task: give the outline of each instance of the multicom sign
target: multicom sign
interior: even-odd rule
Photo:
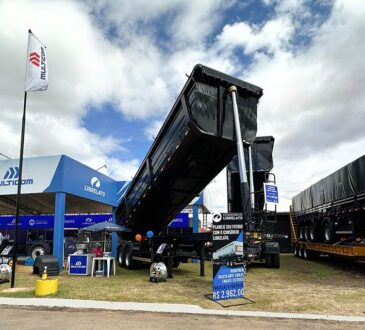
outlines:
[[[22,187],[22,194],[35,194],[47,192],[51,193],[56,192],[62,192],[102,203],[107,205],[118,206],[118,200],[125,191],[121,188],[125,186],[125,182],[118,182],[103,174],[69,157],[63,155],[61,156],[37,157],[24,159]],[[18,160],[0,160],[0,195],[13,195],[17,193],[17,188],[19,173]]]
[[[19,181],[18,179],[19,177],[19,167],[9,167],[5,174],[3,178],[4,179],[0,181],[0,186],[17,186]],[[33,184],[33,179],[22,179],[21,183],[22,185],[26,185]]]

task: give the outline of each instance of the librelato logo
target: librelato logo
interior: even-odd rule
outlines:
[[[84,186],[84,190],[91,193],[105,197],[105,191],[98,189],[101,187],[101,183],[99,179],[96,177],[92,177],[90,181],[90,185],[92,186],[86,185]]]
[[[0,181],[0,186],[7,186],[18,185],[19,171],[19,167],[10,167],[5,173],[3,180]],[[33,179],[22,179],[21,184],[22,185],[26,185],[33,184]]]

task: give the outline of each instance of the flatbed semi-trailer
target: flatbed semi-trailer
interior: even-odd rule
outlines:
[[[322,254],[326,254],[357,259],[365,259],[365,157],[364,155],[314,184],[294,197],[290,215],[293,251],[296,256],[312,260]]]
[[[301,258],[310,260],[318,257],[322,254],[332,255],[337,256],[345,257],[360,260],[365,260],[365,248],[364,244],[345,244],[337,245],[333,244],[317,243],[294,241],[293,244],[293,251],[296,256]]]

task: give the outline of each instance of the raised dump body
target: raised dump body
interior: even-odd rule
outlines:
[[[247,141],[251,141],[255,138],[257,127],[257,106],[259,99],[262,95],[262,89],[202,65],[196,65],[193,70],[162,127],[119,205],[116,214],[118,222],[132,229],[134,233],[144,234],[150,229],[156,234],[166,227],[173,218],[226,166],[236,153],[236,146],[233,113],[231,97],[227,93],[227,89],[234,84],[237,88],[237,100],[241,126],[242,138]]]
[[[365,155],[364,155],[314,184],[294,197],[292,201],[294,212],[296,216],[298,228],[298,239],[313,242],[319,242],[332,243],[341,241],[343,243],[354,241],[365,246]]]

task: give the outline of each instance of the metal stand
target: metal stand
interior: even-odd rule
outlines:
[[[227,300],[215,301],[213,299],[213,295],[211,294],[206,294],[203,296],[210,300],[214,302],[224,308],[227,308],[237,306],[239,306],[251,304],[257,303],[256,302],[250,299],[245,297],[241,298],[237,298],[237,299],[241,299],[246,301],[248,302],[235,304],[225,305],[220,302],[223,301],[227,302],[231,300]]]
[[[205,245],[203,244],[200,249],[200,276],[205,276]]]
[[[21,200],[21,187],[23,167],[24,142],[25,136],[26,112],[27,91],[24,94],[23,118],[22,119],[21,141],[20,148],[19,167],[17,188],[15,218],[15,228],[14,235],[15,245],[13,251],[13,259],[11,279],[11,288],[14,288],[15,282],[15,275],[17,258],[18,248],[18,238],[19,216],[19,212]]]
[[[168,244],[168,252],[167,269],[167,277],[169,278],[173,278],[173,274],[172,270],[173,266],[173,262],[172,251],[171,244]]]

